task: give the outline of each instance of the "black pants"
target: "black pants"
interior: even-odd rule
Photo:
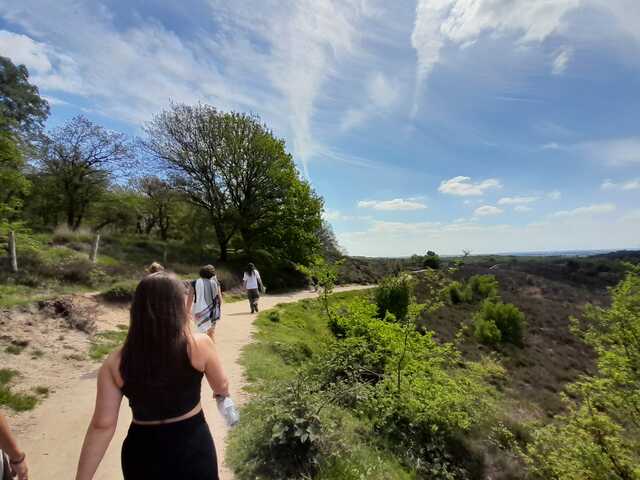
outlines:
[[[200,413],[188,419],[170,424],[145,426],[132,423],[122,447],[121,458],[124,480],[218,480],[217,459],[213,439],[203,413]]]
[[[257,289],[248,289],[247,292],[248,299],[250,304],[251,312],[252,313],[257,312],[258,310],[258,300],[260,296],[259,290]]]

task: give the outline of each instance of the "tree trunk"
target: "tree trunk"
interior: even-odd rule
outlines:
[[[16,240],[14,231],[9,231],[9,249],[11,260],[11,267],[13,272],[16,273],[18,272],[17,256],[16,251]]]
[[[227,235],[221,221],[216,221],[216,219],[213,219],[215,227],[216,236],[220,250],[219,261],[228,261],[228,245],[232,235]]]

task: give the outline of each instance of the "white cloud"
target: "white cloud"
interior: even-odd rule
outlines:
[[[381,211],[406,211],[426,209],[428,207],[423,203],[414,199],[407,199],[397,198],[392,200],[380,201],[358,201],[358,207],[363,208],[370,208]]]
[[[543,1],[521,0],[502,1],[488,0],[417,0],[416,15],[411,42],[417,54],[417,95],[423,83],[436,65],[440,63],[443,49],[448,45],[465,48],[486,33],[497,35],[513,35],[516,43],[541,42],[564,27],[564,18],[567,13],[581,4],[580,0],[563,0]],[[417,110],[414,104],[414,115]]]
[[[544,144],[541,148],[544,150],[560,150],[561,148],[561,147],[558,143],[554,142],[552,142],[550,143]]]
[[[479,216],[492,216],[501,214],[505,211],[497,207],[489,205],[485,205],[478,208],[474,211],[474,215]]]
[[[499,205],[520,205],[529,204],[537,201],[540,198],[536,197],[529,196],[527,197],[504,197],[499,199],[498,202]]]
[[[29,70],[31,74],[50,72],[52,65],[48,57],[50,53],[46,44],[35,41],[26,35],[18,34],[0,29],[0,51],[2,55],[10,57],[15,64],[24,64]]]
[[[565,210],[556,212],[552,215],[555,217],[573,217],[588,216],[599,215],[603,214],[610,213],[616,210],[615,204],[609,203],[602,204],[596,204],[588,206],[583,207],[579,207],[572,210]]]
[[[464,176],[458,176],[442,182],[437,190],[442,193],[459,196],[479,196],[484,194],[487,190],[496,189],[500,189],[502,186],[499,180],[493,178],[484,180],[480,182],[476,183],[471,182],[471,178]]]
[[[550,199],[553,200],[557,200],[561,199],[562,195],[560,191],[558,190],[553,190],[555,191],[548,192],[546,196]]]
[[[636,190],[640,189],[640,178],[616,183],[609,179],[605,180],[601,185],[601,189],[606,190],[624,190],[622,191]]]
[[[573,49],[570,47],[563,47],[557,51],[554,59],[552,65],[552,75],[559,75],[563,74],[566,70],[573,54]]]
[[[529,212],[533,210],[531,207],[524,205],[518,205],[514,207],[514,211],[520,213],[524,213]]]

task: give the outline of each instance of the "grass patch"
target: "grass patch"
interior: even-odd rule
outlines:
[[[0,369],[0,405],[13,409],[15,411],[25,411],[33,409],[37,403],[38,399],[32,395],[11,392],[11,384],[19,375],[18,371],[10,369]]]
[[[5,352],[11,354],[15,355],[19,355],[24,349],[25,348],[20,346],[14,345],[10,345],[5,348]]]
[[[38,359],[44,357],[45,353],[45,352],[39,349],[36,349],[32,351],[31,355],[32,359]]]
[[[247,299],[246,294],[242,293],[224,293],[224,303],[233,303],[245,300]]]
[[[119,282],[109,287],[100,294],[106,300],[112,302],[130,302],[133,298],[138,282],[139,281],[130,280]]]
[[[98,333],[94,336],[89,352],[89,357],[94,360],[101,360],[122,344],[127,336],[128,327],[124,325],[118,325],[116,330],[107,331]]]

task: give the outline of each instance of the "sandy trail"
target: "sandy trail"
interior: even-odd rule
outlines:
[[[29,426],[19,435],[22,448],[27,452],[32,480],[39,480],[47,478],[62,479],[73,479],[85,432],[93,410],[96,389],[95,385],[98,365],[91,371],[68,371],[72,381],[71,386],[54,394],[29,415]],[[246,397],[243,391],[243,370],[239,363],[240,350],[251,341],[255,316],[249,313],[249,307],[246,301],[223,305],[223,317],[216,330],[216,344],[231,385],[231,395],[237,404],[242,404]],[[121,407],[117,430],[109,448],[94,478],[98,480],[113,480],[122,478],[120,466],[120,450],[132,417],[125,398]],[[230,480],[235,477],[223,463],[227,428],[218,412],[209,387],[205,380],[203,385],[202,402],[206,417],[214,437],[220,466],[220,479]],[[311,292],[300,292],[292,294],[272,295],[263,296],[260,301],[261,311],[271,308],[280,303],[288,303],[317,296]],[[367,287],[354,286],[337,288],[336,292]]]

